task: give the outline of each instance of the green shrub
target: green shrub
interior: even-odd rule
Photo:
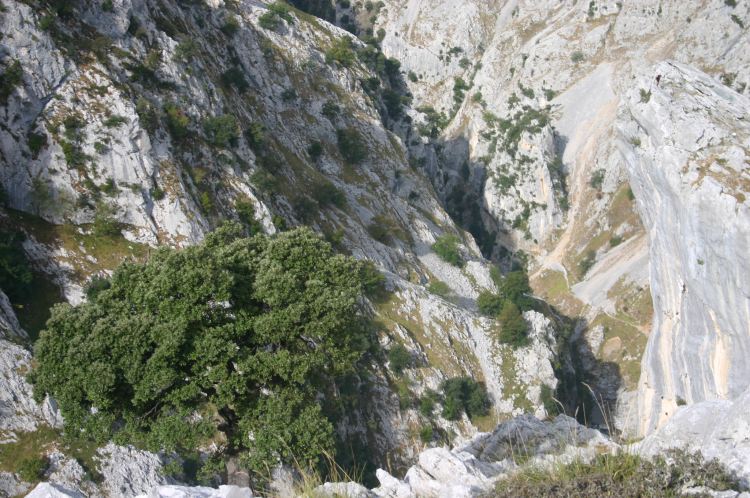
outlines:
[[[477,416],[483,416],[488,414],[491,403],[484,384],[479,383],[468,377],[458,377],[445,380],[441,385],[443,397],[443,417],[449,420],[458,420],[464,411],[470,419]]]
[[[325,61],[330,64],[335,62],[344,67],[351,67],[354,63],[356,59],[355,54],[352,48],[352,44],[349,37],[341,37],[334,40],[332,44],[325,52]]]
[[[571,60],[572,62],[577,64],[583,61],[585,57],[584,58],[584,54],[580,51],[574,51],[571,55]]]
[[[47,139],[46,135],[42,134],[37,134],[33,132],[29,132],[27,136],[27,144],[31,153],[33,158],[36,158],[41,150],[47,145]]]
[[[252,235],[263,232],[262,225],[260,222],[255,219],[255,209],[253,204],[250,200],[243,200],[236,201],[235,205],[235,209],[239,219],[248,230],[251,236]]]
[[[472,87],[461,78],[457,76],[454,80],[454,85],[453,89],[454,95],[454,103],[459,104],[464,100],[467,89],[468,90]]]
[[[92,226],[93,234],[98,237],[115,237],[121,235],[121,226],[114,216],[114,210],[111,206],[102,203],[97,206],[96,212]]]
[[[477,299],[477,306],[480,312],[484,315],[492,317],[498,316],[502,310],[504,300],[500,295],[486,290],[484,290],[479,295]]]
[[[152,198],[154,201],[158,201],[164,199],[166,194],[163,189],[162,189],[158,187],[154,187],[150,189],[150,194]]]
[[[367,147],[359,132],[353,128],[337,129],[337,138],[339,151],[346,162],[353,165],[360,164],[367,156]]]
[[[427,290],[432,293],[441,297],[447,297],[451,292],[450,288],[445,282],[438,280],[434,279],[430,281],[428,287],[427,285]]]
[[[529,344],[528,333],[528,326],[521,312],[516,304],[508,299],[504,304],[499,316],[498,317],[501,325],[501,329],[499,337],[500,342],[504,344],[508,344],[514,347],[521,347]]]
[[[715,491],[740,490],[740,483],[717,460],[705,461],[699,453],[691,455],[679,450],[669,450],[665,455],[648,460],[626,450],[615,455],[607,454],[599,455],[587,463],[577,460],[567,464],[541,468],[537,466],[531,466],[498,482],[491,496],[499,498],[508,498],[521,496],[559,498],[575,497],[586,498],[615,497],[644,497],[663,498],[683,496],[686,488],[704,487]]]
[[[314,141],[308,146],[307,151],[308,154],[313,161],[317,161],[321,157],[323,153],[323,148],[322,144],[318,141]]]
[[[228,145],[236,146],[239,135],[239,127],[236,118],[230,114],[219,116],[207,118],[203,125],[207,140],[213,145],[219,147],[225,147]]]
[[[643,103],[648,103],[651,97],[651,92],[650,90],[646,90],[641,88],[640,91],[640,101]]]
[[[404,369],[411,367],[413,360],[410,352],[401,344],[396,344],[388,351],[388,359],[390,368],[398,375],[402,373]]]
[[[340,109],[339,105],[332,101],[326,101],[322,107],[322,114],[330,120],[332,120],[340,113]]]
[[[282,21],[286,21],[288,24],[292,24],[294,20],[291,14],[291,9],[285,2],[278,1],[268,5],[268,10],[259,17],[259,24],[263,29],[276,30],[281,25]]]
[[[232,15],[228,15],[223,25],[220,29],[225,35],[229,37],[233,37],[239,30],[240,26],[239,22],[236,17]]]
[[[529,282],[528,276],[525,271],[517,270],[508,273],[503,279],[499,289],[499,293],[504,299],[512,302],[522,311],[526,311],[533,308],[533,298],[531,298],[532,292]]]
[[[105,127],[110,128],[118,128],[123,125],[128,123],[128,119],[124,116],[119,116],[114,114],[106,118],[102,123]]]
[[[375,221],[375,222],[370,223],[367,227],[368,234],[375,240],[383,244],[388,245],[392,242],[391,235],[387,227]]]
[[[424,443],[428,443],[432,441],[434,437],[434,431],[432,425],[428,425],[421,428],[419,432],[420,440]]]
[[[174,103],[166,103],[164,107],[168,128],[172,137],[177,140],[181,140],[187,137],[189,133],[190,118]]]
[[[593,250],[589,250],[584,257],[578,262],[579,275],[582,279],[594,265],[596,262],[596,252]]]
[[[610,245],[611,247],[615,247],[619,245],[622,241],[624,237],[617,235],[613,235],[610,239]]]
[[[109,289],[111,285],[110,279],[106,276],[100,275],[94,275],[88,281],[84,288],[84,292],[86,296],[89,301],[95,300],[98,294],[105,290]]]
[[[361,262],[333,253],[331,247],[308,229],[296,229],[271,238],[260,234],[244,239],[239,224],[228,224],[208,235],[203,243],[180,250],[159,249],[144,263],[125,262],[113,272],[110,288],[99,293],[95,301],[73,306],[66,304],[56,306],[35,347],[36,364],[31,375],[36,399],[54,395],[65,418],[66,430],[100,441],[114,440],[155,450],[193,452],[219,437],[233,442],[225,458],[238,458],[253,471],[261,472],[280,463],[314,465],[335,452],[333,422],[326,415],[340,412],[336,396],[318,396],[334,389],[334,380],[357,371],[356,365],[373,340],[362,309],[363,283],[360,278]]]
[[[597,190],[601,190],[601,189],[605,175],[605,171],[602,169],[598,169],[593,172],[589,182],[591,187]]]
[[[4,231],[0,233],[0,288],[8,297],[13,302],[24,298],[30,294],[33,277],[30,264],[22,245],[25,239],[23,232],[10,232]]]
[[[0,104],[4,105],[7,104],[8,99],[12,93],[23,81],[23,69],[20,62],[17,60],[13,60],[5,69],[3,73],[0,76]]]
[[[347,203],[345,194],[332,183],[326,180],[323,180],[315,183],[312,187],[312,196],[318,204],[319,206],[323,207],[333,205],[339,208],[343,208],[346,207]]]
[[[18,462],[17,472],[19,476],[23,481],[33,483],[39,482],[43,478],[44,474],[47,469],[49,464],[47,458],[42,456],[26,458]]]
[[[247,140],[248,144],[253,151],[257,153],[261,151],[265,143],[265,128],[263,124],[259,123],[250,123],[250,124],[244,133],[245,139]]]
[[[199,47],[198,43],[194,40],[190,38],[182,39],[175,49],[174,58],[179,61],[188,62],[192,60],[199,52]]]
[[[221,77],[221,81],[224,87],[228,88],[234,86],[240,93],[247,91],[250,86],[245,77],[244,72],[240,67],[235,66],[222,73]]]
[[[420,412],[424,417],[431,418],[433,414],[436,402],[439,398],[437,394],[433,390],[427,389],[422,397],[420,398],[419,409]]]
[[[461,267],[463,264],[463,260],[460,253],[459,246],[459,239],[456,235],[450,234],[444,234],[437,239],[435,243],[431,246],[433,251],[444,261],[454,266]]]

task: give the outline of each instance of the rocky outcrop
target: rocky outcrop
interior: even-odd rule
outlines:
[[[717,399],[733,399],[747,389],[750,379],[750,327],[750,263],[747,256],[750,245],[750,205],[747,200],[750,187],[748,168],[750,161],[750,99],[735,92],[696,69],[674,62],[666,62],[657,65],[641,78],[621,110],[620,149],[626,162],[639,211],[649,232],[650,277],[655,310],[654,325],[643,360],[641,383],[639,387],[641,431],[646,433],[664,423],[681,404]]]
[[[39,425],[47,425],[53,427],[62,427],[62,419],[54,402],[48,398],[40,405],[34,402],[32,388],[26,380],[25,375],[31,368],[31,354],[25,349],[14,343],[0,338],[0,429],[3,440],[14,440],[13,433],[17,431],[22,432],[34,431]]]
[[[703,401],[687,406],[678,407],[674,414],[663,426],[635,446],[642,455],[651,456],[660,454],[671,448],[685,449],[689,452],[700,452],[706,460],[717,459],[731,472],[739,478],[744,487],[750,487],[750,411],[750,389],[732,401],[724,400]]]
[[[550,465],[554,462],[561,463],[577,459],[588,460],[598,453],[617,450],[617,446],[597,431],[580,426],[574,419],[561,415],[551,421],[542,422],[529,414],[501,423],[493,432],[479,434],[466,444],[453,449],[433,448],[420,453],[417,464],[410,468],[403,479],[397,479],[381,469],[377,474],[381,486],[372,490],[376,496],[387,497],[414,498],[470,497],[482,495],[491,489],[495,482],[515,470],[521,462],[530,462],[529,465]]]

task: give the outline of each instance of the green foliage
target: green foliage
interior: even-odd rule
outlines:
[[[31,285],[33,276],[29,262],[23,248],[22,244],[25,239],[25,235],[21,232],[12,232],[2,231],[0,234],[0,288],[8,297],[13,302],[28,296],[31,290]]]
[[[455,266],[462,267],[464,262],[461,256],[459,248],[459,239],[456,235],[450,234],[444,234],[437,239],[435,243],[431,246],[433,251],[443,260]]]
[[[253,203],[249,200],[244,199],[236,202],[235,207],[238,217],[248,230],[251,235],[258,233],[262,233],[262,226],[260,222],[255,219],[255,209]]]
[[[310,157],[313,161],[317,161],[321,157],[323,153],[323,148],[322,144],[318,141],[314,141],[308,146],[307,151]]]
[[[596,456],[592,461],[585,463],[579,460],[563,465],[547,467],[530,466],[508,478],[498,481],[492,497],[508,498],[521,496],[559,498],[575,497],[586,498],[617,497],[642,497],[669,498],[683,495],[686,488],[702,487],[718,491],[741,489],[740,484],[717,460],[705,461],[699,453],[689,454],[680,450],[669,450],[666,454],[648,461],[631,452],[624,451],[615,455],[605,454]]]
[[[455,104],[460,104],[465,98],[466,91],[470,89],[471,85],[467,84],[462,78],[456,77],[454,80],[453,95]]]
[[[359,132],[354,128],[337,129],[337,138],[339,150],[343,158],[350,164],[355,165],[361,163],[367,156],[367,147]]]
[[[36,457],[29,457],[19,462],[17,472],[19,476],[23,481],[33,483],[39,482],[43,477],[46,470],[49,464],[47,458],[42,456],[38,456]]]
[[[503,298],[512,302],[522,311],[530,310],[533,306],[533,299],[531,298],[532,292],[529,282],[528,276],[525,271],[519,270],[507,273],[499,287],[499,293]]]
[[[23,68],[18,60],[13,60],[5,69],[3,73],[0,76],[0,104],[3,105],[7,104],[8,99],[12,93],[23,81]]]
[[[396,344],[388,351],[388,359],[390,368],[398,375],[402,373],[404,369],[411,367],[413,360],[409,351],[401,344]]]
[[[339,105],[332,101],[326,101],[322,107],[322,114],[330,120],[332,120],[340,113],[340,109]]]
[[[592,250],[589,250],[584,257],[578,262],[579,275],[582,279],[594,265],[596,262],[596,252]]]
[[[32,154],[32,157],[36,158],[43,147],[47,146],[47,139],[46,135],[42,134],[38,134],[33,132],[29,132],[27,136],[27,144],[29,149]]]
[[[239,22],[235,16],[230,14],[226,18],[224,23],[220,29],[225,35],[229,37],[233,37],[239,30],[240,26]]]
[[[330,389],[334,378],[350,373],[370,343],[370,330],[360,308],[364,286],[361,262],[333,253],[331,247],[308,229],[296,229],[271,238],[260,234],[244,239],[239,225],[228,224],[209,235],[202,244],[181,250],[159,249],[143,264],[125,262],[112,274],[111,287],[98,293],[95,300],[74,307],[66,304],[56,306],[35,348],[36,365],[31,376],[37,400],[50,393],[58,400],[69,433],[86,435],[99,441],[112,440],[158,450],[192,451],[223,431],[229,443],[228,454],[238,455],[252,470],[261,471],[282,463],[319,464],[325,452],[334,453],[333,427],[326,406],[336,401],[332,395],[319,397]]]
[[[508,344],[514,347],[521,347],[527,345],[529,341],[528,336],[528,327],[518,306],[513,302],[509,300],[505,302],[498,318],[501,324],[501,330],[499,336],[500,343]]]
[[[484,290],[479,295],[477,299],[477,306],[480,312],[484,315],[492,317],[498,316],[502,310],[504,301],[501,296],[490,291]]]
[[[428,418],[431,418],[437,401],[439,401],[439,395],[435,392],[429,389],[426,389],[423,395],[420,399],[419,406],[419,410],[421,415]]]
[[[576,64],[577,64],[583,61],[585,57],[583,53],[580,51],[574,51],[571,55],[571,61]]]
[[[434,437],[434,431],[432,425],[426,425],[420,429],[419,433],[420,439],[423,443],[428,443],[432,441]]]
[[[95,236],[102,237],[115,237],[121,235],[121,228],[120,223],[114,218],[114,209],[106,204],[102,203],[97,206],[96,212],[92,226],[92,231]]]
[[[89,301],[96,299],[97,295],[101,292],[110,288],[111,287],[111,283],[108,277],[100,275],[94,275],[88,282],[84,288],[84,292]]]
[[[239,137],[239,127],[236,118],[230,114],[220,116],[212,117],[206,119],[203,125],[207,140],[213,145],[219,147],[225,147],[229,145],[235,146]]]
[[[464,412],[471,418],[488,414],[491,403],[484,384],[479,383],[468,377],[458,377],[445,380],[441,385],[443,397],[443,417],[449,420],[458,420]]]
[[[432,279],[426,289],[432,293],[444,298],[450,294],[451,290],[449,286],[444,282],[436,279]]]
[[[341,37],[334,40],[332,44],[325,52],[325,61],[330,64],[335,62],[344,67],[351,67],[354,63],[356,59],[355,54],[352,48],[352,44],[349,37]]]
[[[244,72],[240,67],[235,66],[223,72],[221,76],[222,85],[228,88],[233,86],[240,92],[244,92],[248,90],[250,86],[245,77]]]
[[[291,14],[291,9],[287,4],[281,1],[277,1],[272,4],[268,5],[268,10],[259,17],[259,24],[263,29],[276,30],[281,24],[283,20],[290,25],[295,21]]]
[[[174,58],[175,60],[185,62],[185,63],[190,62],[193,58],[197,56],[199,52],[199,46],[197,42],[193,39],[186,37],[185,39],[181,40],[175,49]]]
[[[735,23],[742,29],[746,28],[745,27],[744,22],[740,17],[735,14],[732,14],[731,16],[731,20]]]
[[[623,239],[622,236],[617,235],[613,235],[610,239],[610,245],[611,247],[615,247],[621,243]]]
[[[591,187],[597,190],[601,190],[601,189],[605,175],[605,171],[602,169],[598,169],[593,172],[589,182]]]
[[[725,5],[726,5],[733,8],[737,6],[737,4],[736,0],[724,0]]]
[[[642,88],[639,90],[640,94],[640,102],[644,103],[648,103],[651,97],[651,91]]]
[[[318,204],[319,206],[323,207],[332,205],[341,208],[347,207],[346,195],[331,182],[326,180],[322,180],[315,183],[312,187],[312,196]]]
[[[168,128],[172,137],[177,140],[181,140],[187,137],[189,133],[190,118],[174,103],[165,103],[164,108]]]

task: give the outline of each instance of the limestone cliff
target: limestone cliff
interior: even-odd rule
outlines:
[[[673,62],[658,64],[641,78],[621,109],[620,139],[619,146],[625,158],[639,210],[649,234],[650,278],[655,307],[654,325],[643,360],[643,374],[639,388],[642,431],[647,432],[660,425],[681,405],[712,399],[733,399],[748,388],[750,381],[750,267],[747,256],[750,245],[750,208],[746,199],[750,188],[750,100],[695,69]]]

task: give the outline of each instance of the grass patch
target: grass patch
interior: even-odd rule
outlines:
[[[715,490],[739,489],[739,485],[717,461],[706,461],[699,455],[694,455],[679,451],[672,451],[651,461],[629,453],[599,455],[589,463],[577,461],[564,465],[554,466],[550,469],[528,468],[498,483],[493,493],[488,493],[486,497],[542,496],[555,498],[580,497],[634,497],[638,496],[659,497],[681,496],[684,487],[705,486]]]

